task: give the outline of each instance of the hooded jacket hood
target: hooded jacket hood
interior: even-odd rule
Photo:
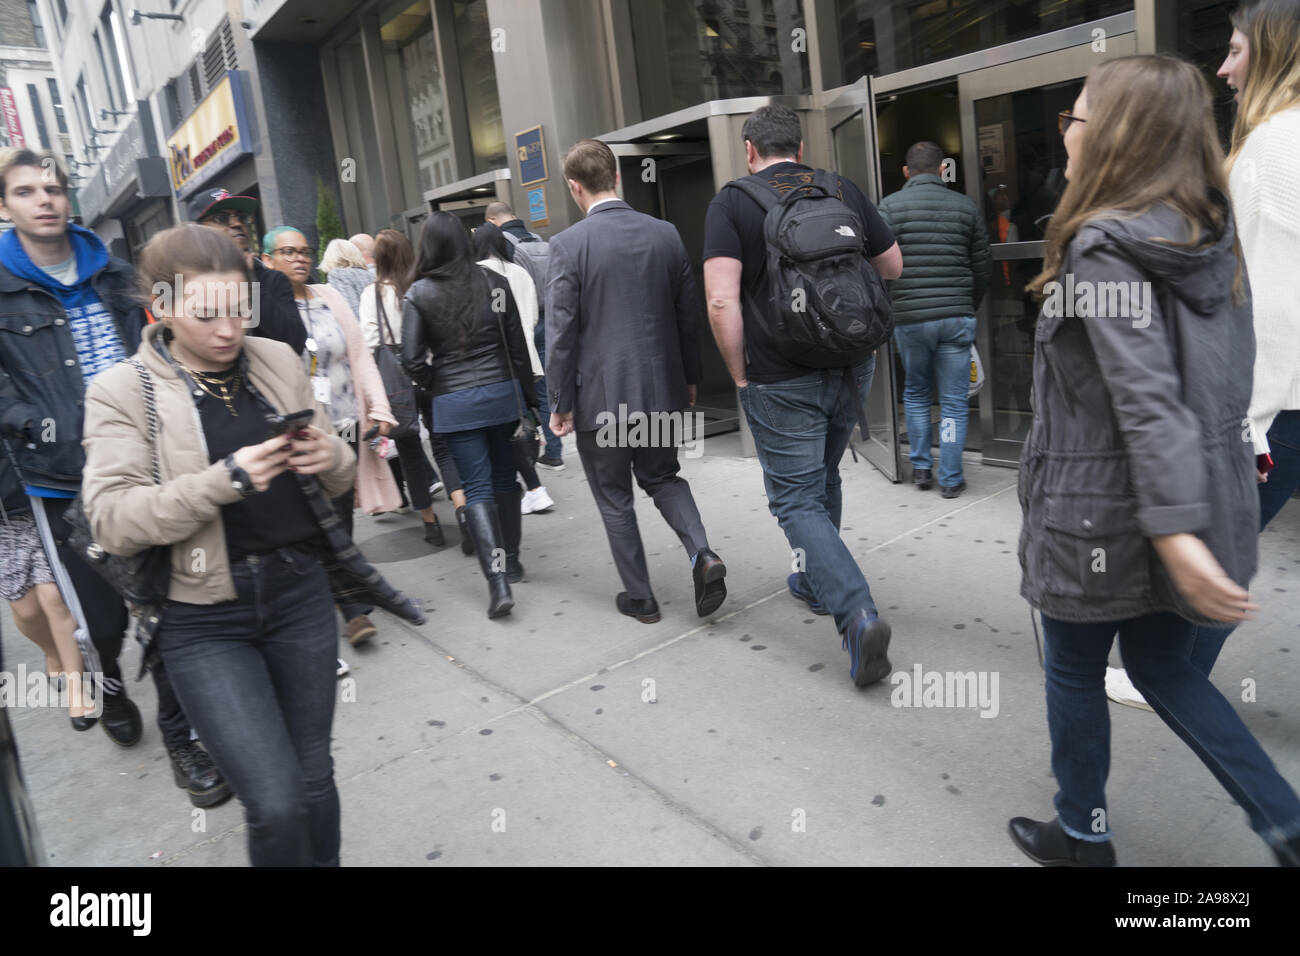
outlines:
[[[1128,218],[1100,218],[1089,221],[1084,228],[1098,231],[1117,245],[1142,268],[1162,281],[1175,296],[1197,314],[1208,317],[1219,314],[1230,301],[1239,259],[1233,252],[1235,240],[1235,226],[1232,215],[1227,216],[1222,233],[1217,236],[1202,236],[1202,244],[1192,247],[1177,245],[1191,239],[1190,227],[1180,212],[1167,205],[1159,205],[1136,217]],[[1092,245],[1081,231],[1080,239],[1082,248]],[[1226,208],[1228,202],[1216,193],[1215,201]]]
[[[35,283],[66,300],[77,287],[88,283],[91,278],[108,264],[108,251],[97,235],[89,230],[75,224],[68,224],[68,239],[76,258],[77,268],[77,282],[73,285],[65,285],[32,262],[21,242],[16,229],[0,237],[0,263],[16,276]]]

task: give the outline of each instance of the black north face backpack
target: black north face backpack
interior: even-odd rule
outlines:
[[[747,176],[728,183],[752,198],[766,213],[764,228],[770,301],[755,309],[779,352],[790,361],[813,368],[840,367],[865,360],[890,337],[894,327],[893,309],[883,281],[871,264],[864,245],[865,235],[862,220],[839,198],[839,176],[824,170],[816,170],[809,185],[796,187],[782,195],[761,176]]]

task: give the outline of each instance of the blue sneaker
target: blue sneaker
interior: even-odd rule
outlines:
[[[860,688],[881,680],[891,672],[892,666],[886,654],[891,636],[890,626],[873,611],[860,610],[851,619],[844,631],[842,647],[850,652],[851,662],[851,676],[856,686]]]
[[[806,603],[815,615],[826,615],[830,612],[817,601],[810,588],[801,587],[805,584],[805,572],[796,572],[789,575],[787,579],[787,585],[792,596]]]

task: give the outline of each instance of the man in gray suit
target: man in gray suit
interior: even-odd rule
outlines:
[[[620,612],[648,624],[660,620],[635,517],[633,475],[681,540],[692,565],[697,613],[701,618],[713,613],[726,600],[725,565],[710,547],[688,483],[680,475],[676,444],[685,428],[661,428],[660,424],[686,426],[701,371],[699,350],[700,304],[687,252],[674,226],[636,211],[616,196],[617,164],[611,149],[597,140],[581,140],[566,153],[563,170],[570,192],[587,217],[551,240],[546,299],[546,377],[550,389],[552,431],[559,437],[575,431],[579,455],[606,529],[614,559],[625,589],[615,600]]]

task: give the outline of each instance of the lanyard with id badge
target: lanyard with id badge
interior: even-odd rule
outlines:
[[[317,373],[318,363],[318,344],[314,337],[308,337],[304,346],[310,355],[309,374],[315,401],[325,406],[329,406],[331,399],[330,381],[327,375]]]

